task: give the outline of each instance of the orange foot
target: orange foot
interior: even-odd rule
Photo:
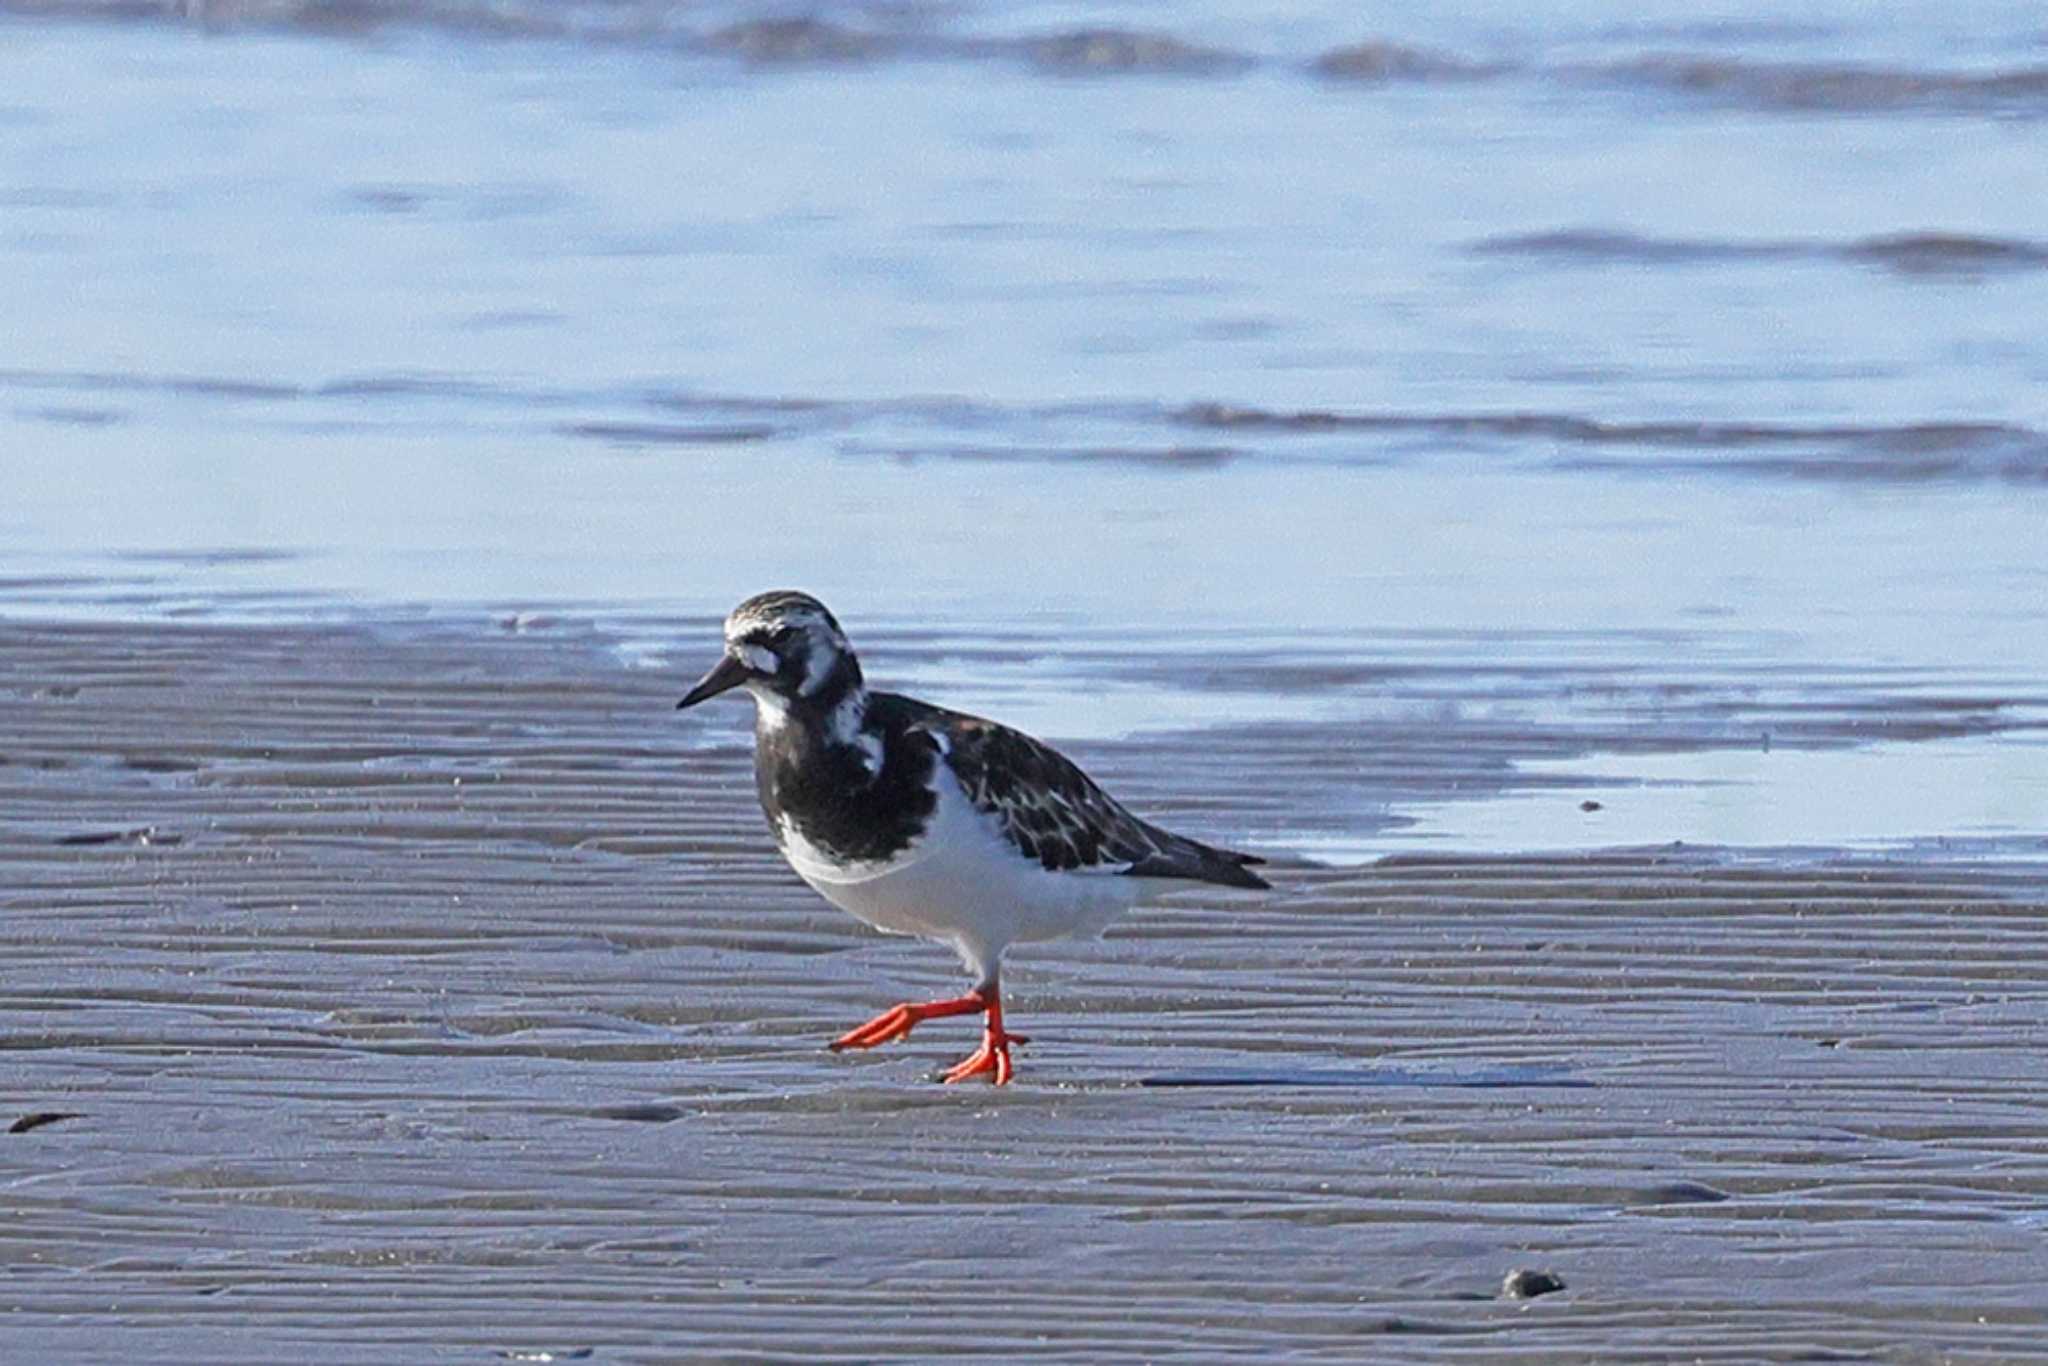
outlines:
[[[977,1051],[938,1077],[941,1082],[950,1084],[983,1074],[989,1074],[993,1085],[1006,1085],[1013,1077],[1013,1065],[1009,1049],[1010,1044],[1028,1042],[1027,1038],[991,1028],[985,1031],[983,1041]]]
[[[985,1014],[987,1018],[981,1048],[938,1078],[947,1084],[987,1073],[995,1085],[1008,1084],[1014,1071],[1008,1046],[1029,1041],[1023,1036],[1012,1034],[1003,1029],[999,993],[993,988],[985,992],[978,989],[962,997],[938,1001],[899,1004],[829,1044],[833,1051],[870,1047],[907,1037],[918,1023],[928,1019],[965,1014]]]
[[[1003,1027],[999,998],[991,992],[988,1003],[986,1023],[982,1042],[977,1051],[938,1077],[941,1082],[949,1084],[987,1073],[994,1085],[1006,1085],[1013,1077],[1013,1065],[1009,1050],[1011,1043],[1028,1043],[1027,1037],[1008,1033]]]
[[[979,990],[962,997],[929,1002],[899,1004],[832,1042],[828,1047],[835,1052],[853,1048],[867,1048],[907,1037],[916,1024],[928,1019],[964,1014],[979,1014],[996,1008],[994,992],[983,995]]]

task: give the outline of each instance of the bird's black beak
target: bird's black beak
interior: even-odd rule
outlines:
[[[688,708],[739,686],[747,680],[748,669],[736,656],[726,655],[677,704],[678,709]]]

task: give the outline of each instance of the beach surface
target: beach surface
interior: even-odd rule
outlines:
[[[2048,957],[2041,867],[2024,852],[1760,855],[1697,846],[1545,856],[1414,855],[1337,868],[1275,852],[1270,899],[1182,896],[1119,922],[1103,940],[1020,951],[1009,975],[1021,1077],[1003,1092],[928,1080],[972,1044],[972,1027],[932,1025],[867,1056],[830,1056],[823,1041],[896,999],[950,992],[958,970],[940,949],[873,935],[805,890],[775,856],[752,798],[745,708],[677,717],[678,671],[636,663],[609,634],[570,622],[297,626],[7,622],[0,630],[0,1097],[0,1233],[6,1354],[19,1359],[622,1360],[769,1354],[816,1358],[1262,1354],[1416,1359],[2015,1360],[2048,1336]],[[1141,810],[1220,839],[1294,800],[1270,733],[1221,727],[1071,748]],[[1414,729],[1445,750],[1443,781],[1483,783],[1509,738],[1459,754],[1457,723]],[[1567,1288],[1531,1301],[1499,1297],[1511,1270],[1551,1272]],[[890,648],[911,675],[938,664],[906,638]],[[1341,735],[1314,762],[1344,764]]]
[[[778,0],[0,0],[0,1361],[353,1361],[928,1357],[2015,1361],[2048,1339],[2048,246],[2048,52],[2039,5],[2012,0],[1618,3],[1428,5],[832,0],[797,18]],[[673,711],[741,598],[785,586],[829,602],[876,681],[1054,741],[1144,816],[1271,861],[1271,898],[1185,893],[1089,941],[1020,950],[1005,974],[1021,1072],[1002,1092],[929,1082],[975,1041],[965,1020],[855,1058],[822,1045],[887,1005],[960,987],[944,951],[871,934],[806,891],[777,859],[753,798],[744,705]],[[1540,1298],[1501,1297],[1517,1270],[1563,1280]]]

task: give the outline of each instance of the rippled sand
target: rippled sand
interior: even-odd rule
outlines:
[[[0,626],[1,1097],[0,1232],[7,1358],[354,1360],[580,1351],[621,1362],[756,1351],[821,1356],[1277,1354],[1358,1358],[2013,1359],[2048,1334],[2048,1102],[2041,1083],[2048,982],[2041,871],[2012,863],[1746,861],[1702,852],[1534,859],[1406,858],[1343,871],[1279,861],[1273,900],[1225,905],[1194,894],[1127,920],[1104,941],[1021,953],[1012,967],[1015,1023],[1034,1038],[1008,1091],[933,1087],[925,1078],[971,1045],[971,1026],[928,1025],[910,1042],[858,1058],[828,1056],[823,1040],[898,997],[950,990],[956,970],[939,950],[871,935],[806,892],[774,859],[752,804],[740,709],[706,723],[671,712],[677,679],[618,661],[578,632]],[[1146,808],[1222,838],[1281,795],[1252,732],[1080,747]],[[1568,1289],[1531,1302],[1496,1298],[1517,1267],[1555,1272]]]

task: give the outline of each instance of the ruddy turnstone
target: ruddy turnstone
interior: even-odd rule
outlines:
[[[723,658],[677,705],[688,708],[734,688],[746,688],[756,704],[756,773],[759,798],[782,853],[801,878],[831,902],[879,931],[924,937],[952,946],[976,981],[960,998],[900,1004],[832,1042],[834,1051],[870,1047],[905,1037],[923,1020],[969,1013],[986,1016],[980,1048],[941,1076],[948,1083],[986,1074],[999,1086],[1012,1079],[1011,1043],[1025,1041],[1004,1028],[999,989],[1001,957],[1010,944],[1100,931],[1124,908],[1192,881],[1254,891],[1269,885],[1245,867],[1262,861],[1174,835],[1131,815],[1058,752],[1009,727],[866,686],[860,664],[833,616],[815,597],[778,590],[746,599],[725,620]]]

